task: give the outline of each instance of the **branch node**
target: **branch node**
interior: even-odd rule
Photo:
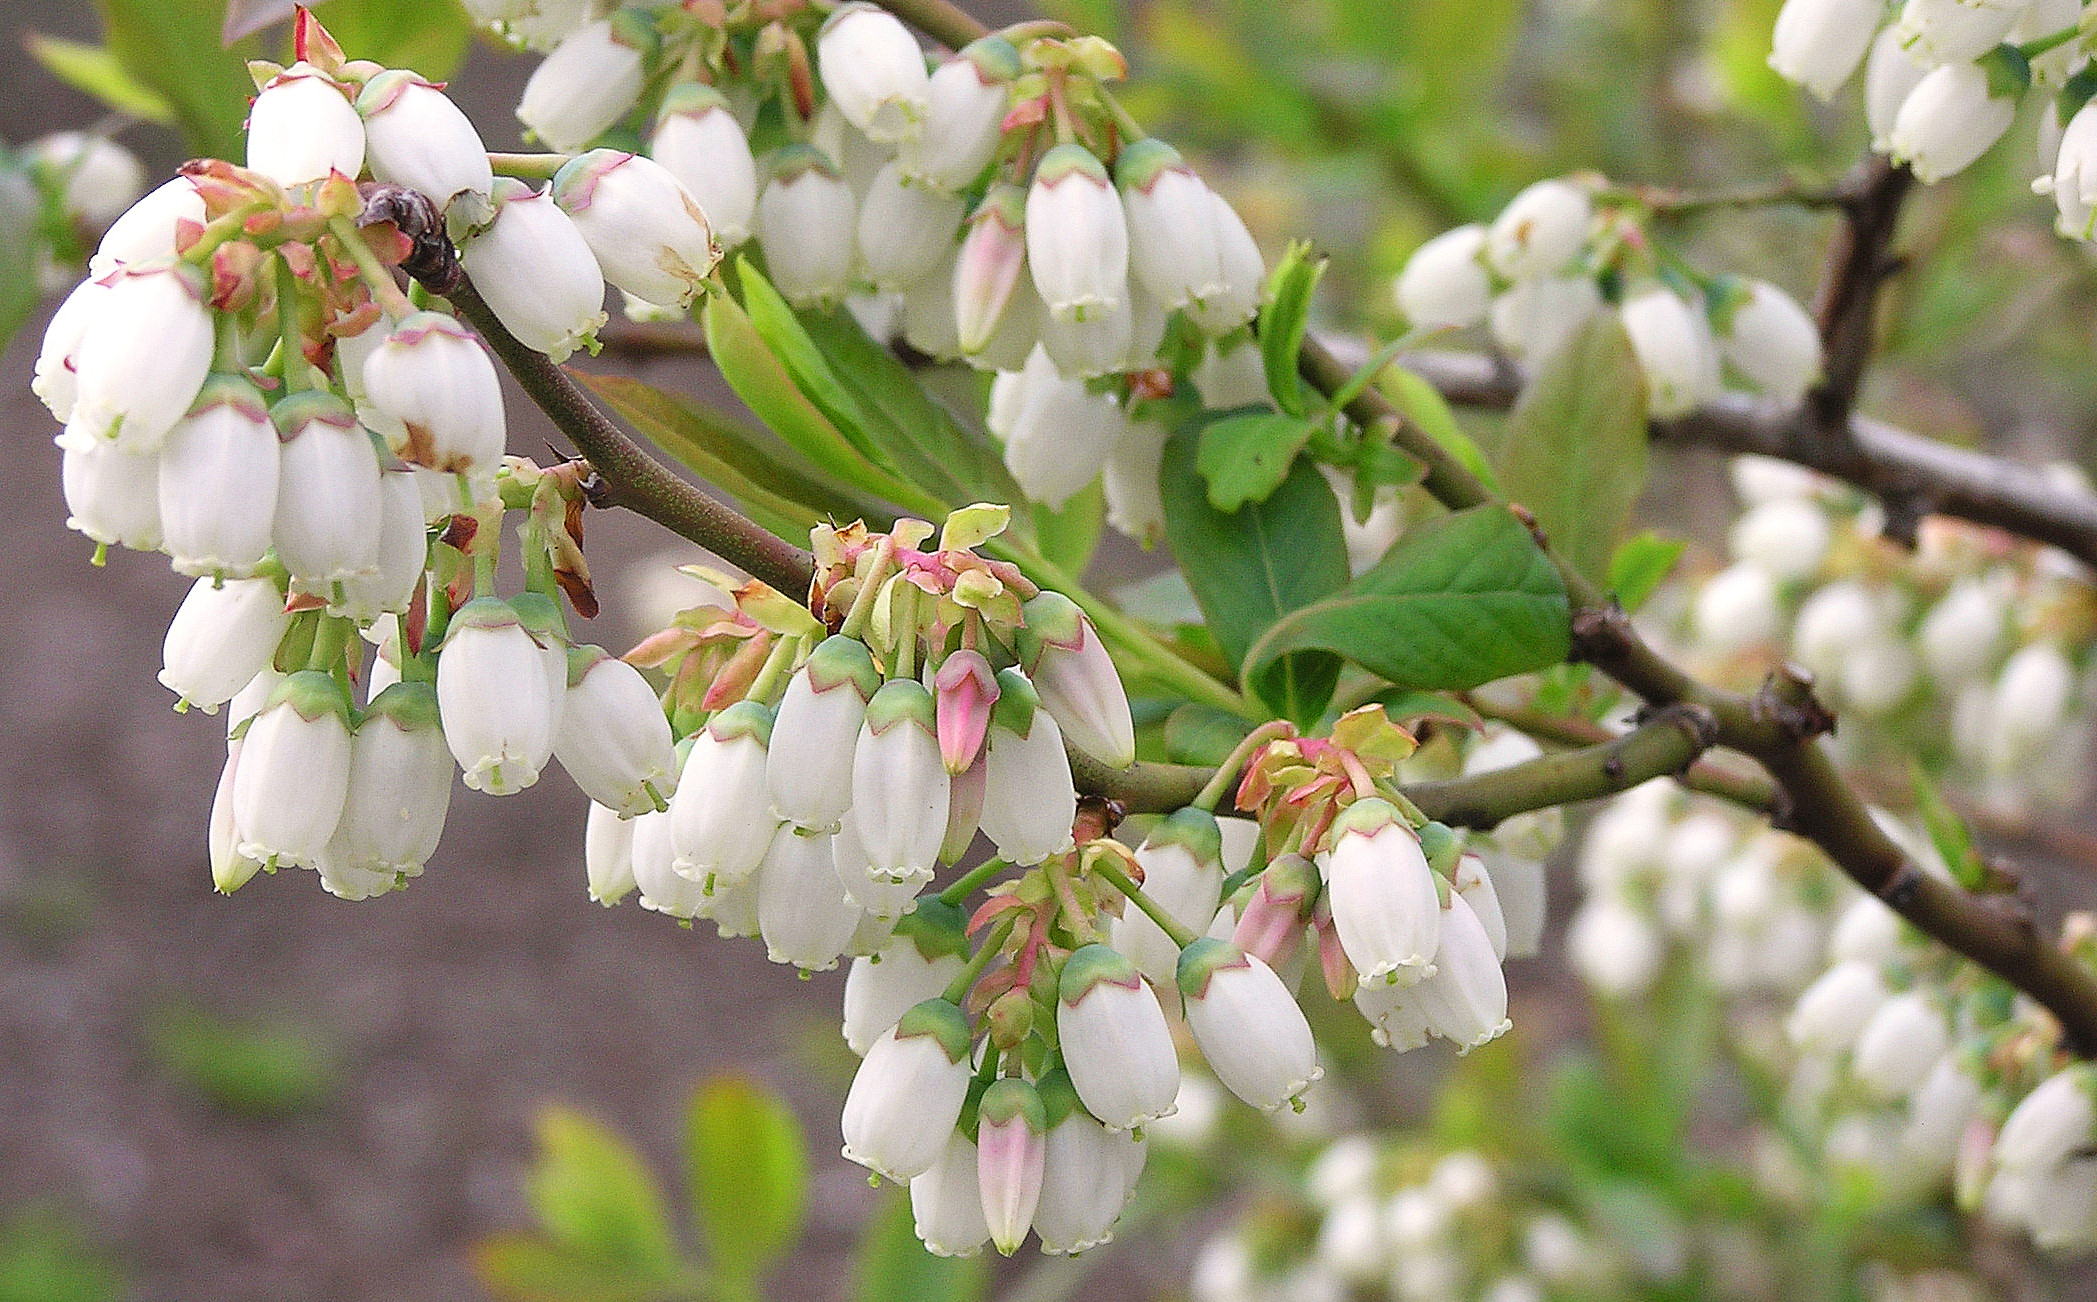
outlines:
[[[1927,880],[1927,875],[1920,870],[1912,860],[1904,857],[1898,869],[1877,889],[1876,893],[1886,904],[1897,912],[1906,913]]]
[[[1528,531],[1540,551],[1549,552],[1550,544],[1548,537],[1540,522],[1531,510],[1522,504],[1510,502],[1509,510]]]
[[[1803,743],[1817,736],[1834,733],[1836,717],[1814,694],[1814,676],[1801,666],[1787,662],[1772,672],[1749,706],[1756,719],[1774,724],[1793,743]]]
[[[1571,658],[1600,665],[1622,660],[1630,629],[1628,617],[1620,604],[1612,598],[1606,606],[1584,608],[1574,612],[1571,621]]]

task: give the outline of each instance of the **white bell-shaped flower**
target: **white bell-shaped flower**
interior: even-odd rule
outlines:
[[[1720,392],[1719,352],[1701,302],[1690,303],[1666,287],[1655,285],[1631,295],[1621,306],[1619,314],[1646,379],[1648,414],[1663,419],[1683,415],[1713,398]]]
[[[341,823],[332,846],[348,868],[416,875],[437,847],[446,822],[453,778],[452,759],[439,723],[437,694],[429,683],[398,682],[378,694],[366,708],[352,741],[347,795]]]
[[[633,861],[633,832],[636,819],[626,819],[607,807],[593,803],[587,816],[584,845],[587,888],[591,899],[609,907],[635,888]]]
[[[1902,103],[1889,138],[1891,158],[1907,164],[1922,183],[1931,184],[1964,170],[2000,138],[2014,118],[2018,95],[1997,92],[1988,70],[1978,63],[1944,63],[1928,73]]]
[[[1937,65],[1971,61],[1992,50],[2006,38],[2031,0],[1905,0],[1893,29],[1913,56]]]
[[[1491,285],[1482,257],[1486,241],[1486,228],[1473,224],[1454,228],[1420,245],[1393,283],[1393,293],[1397,306],[1414,329],[1465,328],[1484,322],[1491,296]]]
[[[559,362],[579,347],[594,347],[596,330],[605,323],[603,273],[582,234],[549,195],[506,177],[495,183],[495,220],[459,248],[462,266],[497,318],[519,341]]]
[[[2051,177],[2041,177],[2033,186],[2034,191],[2052,194],[2058,210],[2057,230],[2063,237],[2088,241],[2097,229],[2097,115],[2087,103],[2068,123],[2061,135]]]
[[[1929,62],[1916,59],[1905,46],[1898,25],[1888,25],[1875,37],[1865,64],[1865,96],[1866,118],[1872,149],[1883,154],[1891,151],[1891,133],[1901,105],[1932,66]]]
[[[1090,392],[1082,379],[1064,377],[1043,347],[1036,345],[1021,371],[1000,376],[993,386],[990,431],[1004,441],[1004,461],[1028,496],[1053,510],[1060,508],[1095,479],[1129,428],[1128,419],[1110,396]]]
[[[185,574],[242,577],[253,573],[270,548],[280,469],[280,444],[263,395],[245,377],[217,376],[206,382],[192,411],[172,429],[160,450],[158,496],[163,542],[176,570]]]
[[[1566,943],[1568,960],[1587,983],[1603,995],[1619,998],[1634,997],[1649,989],[1665,956],[1665,940],[1653,922],[1644,914],[1621,900],[1605,896],[1589,898],[1568,924]]]
[[[759,930],[772,962],[790,963],[806,971],[826,971],[834,968],[860,921],[862,911],[847,898],[838,878],[832,844],[835,833],[809,830],[788,824],[778,829],[757,874]]]
[[[570,650],[568,683],[554,744],[554,756],[593,802],[613,808],[627,817],[663,807],[676,790],[678,771],[674,737],[655,690],[637,668],[593,645]]]
[[[59,131],[34,139],[21,151],[40,181],[57,191],[62,211],[70,218],[96,230],[106,226],[139,199],[145,180],[144,166],[132,152],[104,135],[79,131]]]
[[[476,598],[452,614],[438,660],[437,688],[445,737],[469,787],[493,795],[509,795],[533,785],[552,749],[560,718],[560,705],[545,678],[541,647],[510,604],[494,598]]]
[[[94,325],[109,287],[94,280],[85,280],[75,287],[54,313],[47,326],[33,370],[31,390],[62,425],[72,420],[76,391],[75,372],[79,348]]]
[[[238,833],[237,852],[267,865],[312,865],[332,839],[346,801],[351,752],[348,699],[338,684],[325,672],[309,670],[293,674],[278,685],[245,734],[233,792],[233,819]]]
[[[262,863],[241,853],[238,847],[239,837],[233,814],[233,797],[242,742],[234,741],[228,744],[226,760],[214,794],[208,828],[207,849],[214,889],[223,894],[230,894],[262,870]]]
[[[88,263],[89,276],[98,281],[121,266],[172,257],[175,253],[178,224],[186,221],[202,225],[206,219],[203,201],[193,181],[188,176],[178,176],[149,191],[111,224]]]
[[[898,881],[928,881],[932,876],[948,818],[951,786],[936,735],[934,702],[931,692],[914,679],[896,679],[881,686],[870,698],[853,752],[851,795],[854,826],[867,858],[867,870],[876,876]]]
[[[2073,1065],[2048,1077],[2022,1099],[2003,1124],[1991,1155],[1997,1169],[2015,1173],[2041,1172],[2055,1167],[2097,1142],[2097,1109],[2093,1109],[2093,1098],[2097,1098],[2097,1075],[2087,1063]]]
[[[1184,1000],[1187,1023],[1204,1057],[1226,1088],[1252,1106],[1269,1112],[1296,1099],[1323,1074],[1309,1025],[1289,989],[1264,962],[1224,940],[1200,936],[1181,954],[1175,978]]]
[[[643,90],[647,62],[655,42],[649,16],[635,9],[586,24],[566,36],[531,74],[515,112],[520,122],[550,150],[566,153],[580,150],[622,118],[633,106]]]
[[[999,672],[1000,697],[993,711],[984,757],[984,795],[979,827],[1006,859],[1017,865],[1031,865],[1071,845],[1076,809],[1075,788],[1061,734],[1052,716],[1040,707],[1030,682],[1014,667]]]
[[[1340,946],[1363,984],[1411,985],[1431,973],[1438,950],[1442,909],[1439,892],[1444,889],[1429,866],[1419,838],[1388,802],[1372,797],[1352,803],[1334,824],[1332,848],[1326,864],[1327,896]]]
[[[191,410],[209,373],[215,345],[215,319],[205,303],[203,280],[194,268],[172,262],[129,265],[111,284],[74,356],[74,402],[71,423],[94,435],[115,440],[127,453],[156,451],[171,428]]]
[[[793,145],[780,150],[774,157],[771,174],[757,200],[756,235],[763,249],[770,279],[780,293],[796,306],[836,306],[850,289],[855,241],[857,200],[851,187],[829,157],[811,146]]]
[[[848,122],[876,142],[893,143],[920,135],[930,107],[930,87],[925,57],[914,36],[895,16],[871,4],[846,4],[835,11],[824,24],[817,39],[817,65],[825,90]]]
[[[937,68],[929,78],[924,131],[901,142],[898,156],[905,176],[942,190],[956,192],[967,189],[991,162],[1001,141],[1011,82],[1021,76],[1022,64],[1016,47],[996,35],[979,38]]]
[[[1108,525],[1148,549],[1155,546],[1164,536],[1165,525],[1160,478],[1164,446],[1170,431],[1161,421],[1132,420],[1100,472]]]
[[[980,1100],[977,1145],[979,1195],[991,1242],[1003,1256],[1016,1252],[1031,1226],[1042,1190],[1048,1125],[1042,1099],[1034,1085],[1018,1077],[1001,1077],[990,1084]]]
[[[957,1129],[951,1133],[934,1166],[909,1181],[915,1231],[928,1252],[942,1257],[969,1257],[975,1255],[991,1234],[985,1217],[979,1182],[977,1145]]]
[[[1488,323],[1495,340],[1513,358],[1536,367],[1555,353],[1588,318],[1602,309],[1602,296],[1591,276],[1569,275],[1522,280],[1494,297],[1488,311]]]
[[[1219,236],[1213,220],[1212,191],[1169,145],[1153,137],[1129,143],[1116,163],[1115,175],[1127,223],[1131,275],[1169,310],[1200,303],[1228,291]]]
[[[283,445],[272,537],[279,558],[295,578],[318,587],[375,570],[377,564],[383,503],[380,463],[369,434],[358,424],[346,403],[331,394],[312,390],[281,399],[270,412]]]
[[[1787,1021],[1786,1030],[1793,1043],[1805,1053],[1832,1054],[1851,1048],[1874,1013],[1889,997],[1884,981],[1875,965],[1851,959],[1833,966],[1801,994]]]
[[[1905,1099],[1915,1092],[1950,1045],[1951,1028],[1945,1015],[1924,991],[1911,991],[1888,998],[1862,1027],[1853,1052],[1852,1069],[1856,1077],[1873,1095],[1885,1099]]]
[[[1378,1046],[1399,1053],[1409,1052],[1424,1046],[1432,1036],[1420,1004],[1418,985],[1392,986],[1380,982],[1358,987],[1352,998],[1353,1004],[1371,1028],[1371,1039]]]
[[[1125,1130],[1109,1130],[1085,1111],[1065,1071],[1055,1069],[1038,1082],[1048,1121],[1042,1185],[1033,1218],[1033,1227],[1044,1254],[1076,1254],[1112,1240],[1112,1231],[1144,1162],[1144,1143]]]
[[[597,259],[607,281],[629,294],[653,304],[683,309],[698,295],[719,257],[707,215],[669,169],[643,155],[596,149],[567,162],[556,175],[550,189],[557,203],[567,212]]]
[[[1462,897],[1485,932],[1497,960],[1504,961],[1508,954],[1508,935],[1506,919],[1494,880],[1487,870],[1482,856],[1476,853],[1465,853],[1460,857],[1451,881],[1456,894]]]
[[[888,291],[904,291],[935,271],[954,249],[967,206],[960,196],[907,178],[899,162],[890,160],[874,177],[862,199],[857,218],[857,245],[861,266],[877,288]]]
[[[1983,1101],[1983,1090],[1978,1080],[1960,1065],[1960,1055],[1954,1050],[1941,1055],[1919,1087],[1910,1095],[1907,1124],[1902,1134],[1902,1148],[1940,1178],[1951,1172],[1971,1121]]]
[[[1548,179],[1534,183],[1516,195],[1489,226],[1484,247],[1486,261],[1502,275],[1517,282],[1538,280],[1561,275],[1584,249],[1593,215],[1593,204],[1586,190],[1564,180]]]
[[[483,141],[469,118],[439,87],[406,70],[386,70],[365,83],[354,104],[364,123],[367,159],[373,178],[422,193],[444,211],[466,196],[458,214],[475,225],[487,217],[493,186],[492,170]]]
[[[1161,910],[1190,931],[1204,930],[1216,912],[1224,876],[1218,820],[1205,810],[1190,807],[1173,812],[1153,827],[1135,854],[1143,871],[1143,891]],[[1109,927],[1109,944],[1128,957],[1155,986],[1165,990],[1173,986],[1181,957],[1180,948],[1144,910],[1130,906]]]
[[[1746,298],[1731,309],[1728,331],[1717,339],[1723,359],[1756,385],[1767,396],[1786,405],[1797,403],[1822,374],[1822,351],[1819,330],[1811,315],[1792,297],[1768,282],[1758,280],[1748,283]]]
[[[1090,379],[1127,369],[1134,342],[1136,298],[1140,291],[1130,284],[1114,304],[1079,318],[1063,319],[1044,313],[1037,316],[1039,347],[1048,355],[1061,375],[1072,380]]]
[[[1068,597],[1046,590],[1026,602],[1023,608],[1025,627],[1035,651],[1026,669],[1043,707],[1055,718],[1066,741],[1111,768],[1126,768],[1135,758],[1133,725],[1125,689],[1101,638],[1088,617]]]
[[[1212,337],[1227,334],[1249,321],[1260,307],[1267,272],[1259,248],[1241,216],[1227,200],[1212,191],[1209,196],[1211,237],[1217,246],[1223,287],[1187,305],[1184,312],[1195,325]]]
[[[160,465],[158,452],[133,454],[73,423],[53,441],[62,449],[61,486],[68,513],[66,525],[102,545],[115,545],[143,551],[157,550],[162,542],[159,502]]]
[[[400,459],[431,469],[491,480],[504,452],[505,422],[501,389],[491,360],[477,337],[458,320],[439,312],[418,312],[395,325],[366,357],[361,368],[364,398],[358,409],[368,425],[383,436]]]
[[[378,543],[375,567],[370,573],[342,580],[340,600],[330,602],[330,611],[365,623],[408,610],[428,562],[429,537],[426,530],[421,486],[412,472],[391,469],[381,474],[381,506],[376,528]]]
[[[1106,945],[1092,944],[1076,950],[1063,965],[1058,984],[1057,1027],[1059,1043],[1072,1084],[1088,1112],[1109,1129],[1125,1130],[1173,1113],[1181,1076],[1169,1029],[1157,997],[1128,958]]]
[[[1986,718],[1985,759],[1999,771],[2009,771],[2037,752],[2063,725],[2075,692],[2075,669],[2060,648],[2050,641],[2039,641],[2019,649],[2005,664],[1990,695],[1991,708]]]
[[[1728,655],[1771,641],[1781,629],[1782,613],[1775,578],[1767,568],[1751,561],[1741,561],[1712,577],[1698,594],[1691,617],[1698,644],[1710,654]]]
[[[2011,613],[2008,597],[1999,587],[1984,580],[1964,579],[1957,582],[1927,613],[1917,631],[1916,646],[1933,679],[1943,686],[1955,688],[1979,678],[1989,670],[2003,650]]]
[[[951,906],[925,905],[900,921],[890,941],[874,955],[855,959],[847,975],[843,998],[843,1035],[852,1052],[863,1056],[880,1036],[895,1025],[906,1011],[927,999],[937,998],[965,969],[966,945],[958,914]]]
[[[762,860],[779,825],[766,784],[767,753],[773,726],[772,710],[761,703],[745,700],[716,713],[692,740],[671,805],[671,824],[677,872],[696,881],[728,885],[748,877]]]
[[[735,249],[752,235],[758,189],[755,161],[746,135],[723,94],[704,83],[679,82],[666,95],[646,151],[676,178],[704,212],[717,242],[725,249]]]
[[[172,619],[163,646],[163,666],[158,679],[185,703],[213,714],[268,666],[292,619],[284,610],[284,594],[274,581],[264,578],[228,580],[220,583],[205,577],[195,583]]]
[[[1451,891],[1442,919],[1436,971],[1414,988],[1415,1001],[1431,1033],[1457,1044],[1461,1053],[1484,1044],[1510,1029],[1507,989],[1500,958],[1485,927],[1463,894]]]
[[[704,915],[719,898],[706,895],[702,886],[674,872],[668,813],[652,811],[632,819],[631,863],[639,904],[646,909],[680,919],[688,919]],[[754,934],[754,923],[747,931],[739,934]]]
[[[852,802],[853,753],[870,698],[880,685],[880,675],[865,644],[839,633],[822,642],[793,677],[779,705],[768,749],[766,781],[774,812],[781,818],[807,828],[833,828]]]
[[[855,1075],[841,1112],[844,1157],[891,1179],[905,1180],[931,1169],[938,1162],[959,1119],[970,1081],[970,1033],[967,1019],[956,1005],[935,997],[913,1007],[869,1048]]]
[[[1129,270],[1129,236],[1122,203],[1101,162],[1082,145],[1067,142],[1051,149],[1037,166],[1027,197],[1025,215],[1027,261],[1034,284],[1053,317],[1081,321],[1094,314],[1112,311],[1125,300]]]
[[[354,180],[363,170],[366,152],[365,126],[342,86],[312,64],[300,61],[274,76],[256,95],[249,110],[246,166],[288,188],[327,178],[333,172]]]
[[[1823,102],[1829,100],[1854,71],[1871,44],[1884,12],[1883,0],[1786,0],[1775,19],[1769,63],[1781,76],[1804,87]]]

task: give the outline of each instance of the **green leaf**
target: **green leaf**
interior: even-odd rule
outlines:
[[[340,1080],[336,1053],[313,1029],[295,1024],[236,1020],[193,1008],[171,1007],[154,1018],[147,1045],[152,1060],[165,1073],[218,1108],[232,1115],[262,1118],[286,1117],[324,1107],[338,1091]]]
[[[640,1158],[614,1132],[575,1111],[550,1105],[537,1120],[540,1155],[526,1179],[527,1198],[553,1242],[587,1259],[660,1275],[674,1270],[678,1256],[661,1193]]]
[[[1218,511],[1233,512],[1246,503],[1264,501],[1283,482],[1297,456],[1317,427],[1307,419],[1266,411],[1248,411],[1209,422],[1201,431],[1196,467],[1208,484],[1208,500]]]
[[[390,68],[406,68],[434,81],[443,81],[459,69],[471,44],[472,28],[463,7],[457,4],[419,0],[323,0],[314,11],[350,58],[371,60]]]
[[[1614,552],[1608,566],[1606,588],[1627,612],[1634,612],[1644,605],[1672,570],[1688,545],[1685,540],[1667,538],[1651,531],[1644,531],[1624,541]]]
[[[1336,597],[1300,609],[1279,621],[1244,658],[1249,673],[1287,655],[1315,650],[1341,655],[1400,687],[1454,691],[1563,661],[1570,649],[1569,602],[1556,569],[1537,547],[1528,530],[1503,506],[1481,506],[1432,521],[1406,535],[1385,557]]]
[[[840,308],[828,313],[806,310],[797,314],[803,327],[840,380],[855,393],[863,413],[875,423],[873,431],[884,447],[900,450],[914,465],[930,468],[942,493],[957,505],[975,501],[1018,503],[1024,495],[995,449],[970,433],[893,352],[868,336],[849,311]]]
[[[1312,258],[1309,245],[1301,242],[1291,245],[1269,279],[1267,300],[1259,313],[1258,332],[1269,391],[1283,411],[1298,418],[1306,414],[1302,382],[1298,373],[1298,357],[1307,326],[1314,291],[1328,264],[1324,257]]]
[[[1249,730],[1247,722],[1239,716],[1212,706],[1190,702],[1177,707],[1165,720],[1163,735],[1167,758],[1174,763],[1220,765]]]
[[[1936,785],[1919,762],[1911,758],[1909,762],[1910,785],[1918,810],[1935,849],[1958,883],[1969,891],[1987,892],[1999,889],[2001,883],[1981,859],[1965,821],[1945,802]]]
[[[1461,427],[1448,404],[1431,384],[1419,375],[1402,367],[1392,367],[1385,370],[1377,385],[1408,418],[1485,485],[1491,493],[1502,495],[1499,480],[1485,454]]]
[[[800,454],[861,492],[902,505],[899,495],[911,495],[910,490],[864,456],[800,387],[754,326],[742,307],[725,293],[709,294],[701,316],[709,354],[735,393],[763,423]]]
[[[990,1277],[989,1263],[982,1257],[950,1258],[931,1255],[917,1239],[909,1199],[899,1187],[872,1216],[862,1238],[858,1270],[857,1302],[978,1302],[986,1296]]]
[[[1347,582],[1348,566],[1338,504],[1324,478],[1308,461],[1299,461],[1270,496],[1235,512],[1220,512],[1210,503],[1196,467],[1201,431],[1189,425],[1176,432],[1165,445],[1161,481],[1167,538],[1216,639],[1232,665],[1241,665],[1246,686],[1279,714],[1307,725],[1321,715],[1337,682],[1339,659],[1322,651],[1268,658],[1253,665],[1245,657],[1255,642],[1285,614],[1338,592]]]
[[[12,336],[35,311],[39,301],[38,278],[39,250],[43,242],[41,223],[43,216],[42,196],[28,170],[10,157],[0,164],[0,350],[4,350]]]
[[[45,68],[67,84],[91,96],[113,109],[156,124],[174,125],[177,111],[167,98],[132,76],[109,48],[33,33],[24,38],[25,49]]]
[[[253,86],[245,62],[256,53],[249,41],[228,49],[221,41],[222,0],[97,0],[109,51],[130,78],[162,96],[170,104],[193,153],[203,156],[237,159],[243,157],[241,132]]]
[[[532,1237],[516,1234],[489,1236],[471,1245],[470,1257],[475,1275],[489,1293],[506,1302],[646,1302],[663,1296],[667,1274],[638,1276],[628,1267],[599,1261]]]
[[[1037,503],[1031,510],[1036,550],[1065,573],[1082,576],[1100,539],[1105,519],[1105,495],[1100,481],[1095,480],[1055,511]]]
[[[1647,475],[1646,385],[1626,333],[1613,313],[1593,316],[1550,359],[1522,393],[1511,414],[1502,467],[1504,495],[1532,512],[1555,548],[1583,574],[1605,582],[1611,556]]]
[[[738,1278],[752,1280],[798,1239],[804,1220],[809,1174],[808,1156],[800,1127],[782,1100],[748,1080],[727,1075],[709,1082],[694,1095],[687,1118],[686,1151],[694,1220],[718,1270]]]
[[[753,519],[783,537],[803,539],[810,527],[823,518],[881,514],[868,509],[872,503],[778,440],[688,396],[661,390],[630,377],[596,375],[570,370],[569,375],[603,401],[622,420],[712,485],[734,498]]]

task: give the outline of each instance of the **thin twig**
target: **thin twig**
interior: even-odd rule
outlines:
[[[1761,772],[1747,772],[1707,756],[1672,775],[1683,788],[1719,798],[1766,817],[1778,808],[1776,785]],[[1504,723],[1536,739],[1571,747],[1588,747],[1607,744],[1623,736],[1598,723],[1579,718],[1498,705],[1474,694],[1463,694],[1464,701],[1482,716]]]
[[[1907,167],[1873,153],[1860,162],[1843,184],[1845,219],[1830,245],[1816,308],[1822,334],[1824,379],[1807,395],[1805,408],[1810,418],[1797,431],[1825,447],[1818,450],[1821,456],[1855,455],[1850,423],[1861,381],[1875,347],[1877,295],[1885,280],[1899,267],[1890,250],[1904,201],[1915,180]]]
[[[1717,721],[1700,706],[1680,704],[1660,710],[1634,730],[1600,743],[1461,778],[1412,784],[1404,789],[1408,798],[1430,817],[1447,824],[1487,830],[1515,814],[1614,795],[1655,778],[1683,772],[1716,742]]]

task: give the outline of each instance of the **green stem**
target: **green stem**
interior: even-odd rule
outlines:
[[[297,276],[289,261],[279,258],[276,269],[277,309],[280,344],[280,367],[286,395],[308,388],[308,366],[302,349],[298,313]]]
[[[331,672],[343,658],[353,624],[350,621],[322,614],[305,667],[309,670]]]
[[[1147,134],[1141,124],[1118,100],[1104,84],[1096,84],[1100,100],[1126,141],[1132,142],[1146,138]]]
[[[744,698],[770,706],[778,693],[780,682],[794,669],[806,640],[798,635],[785,635],[774,645],[746,693]]]
[[[971,956],[963,970],[949,984],[942,995],[947,1001],[958,1005],[988,965],[1001,949],[1016,923],[1016,919],[1008,919],[995,927],[986,942]]]
[[[404,319],[415,312],[414,306],[395,279],[393,271],[378,258],[352,220],[347,217],[336,217],[329,220],[329,230],[357,267],[361,278],[385,312],[396,321]]]
[[[1155,922],[1180,949],[1184,949],[1197,938],[1194,933],[1177,921],[1132,881],[1124,871],[1109,859],[1112,851],[1095,855],[1087,869],[1113,885]]]
[[[892,672],[894,678],[910,679],[916,677],[917,611],[920,590],[913,584],[906,581],[898,584],[893,600],[893,633],[897,639]]]
[[[1011,867],[1009,862],[999,857],[993,856],[943,889],[938,897],[942,903],[957,907],[976,889]]]
[[[1275,720],[1258,726],[1237,744],[1194,800],[1192,805],[1213,812],[1217,803],[1229,789],[1239,772],[1249,761],[1254,753],[1269,742],[1288,736],[1294,729],[1285,721]]]
[[[839,631],[845,636],[859,638],[872,616],[878,591],[893,569],[895,544],[894,535],[884,535],[869,566]]]
[[[2077,38],[2080,33],[2080,24],[2072,24],[2066,27],[2044,36],[2017,46],[2019,52],[2028,62]]]

